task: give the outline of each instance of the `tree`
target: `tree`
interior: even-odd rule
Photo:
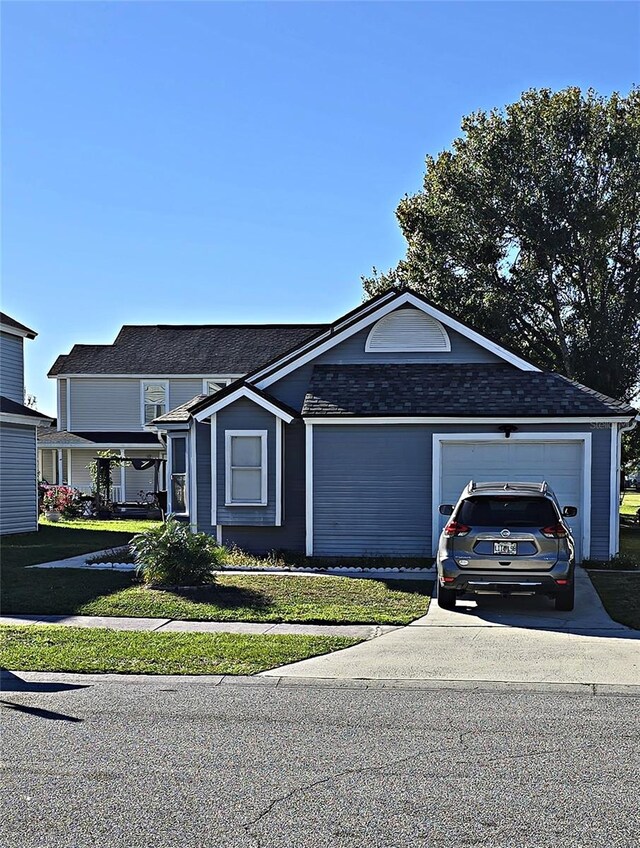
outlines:
[[[474,113],[462,121],[463,135],[453,142],[452,149],[427,159],[423,190],[403,198],[395,212],[408,245],[405,259],[384,275],[373,269],[373,276],[362,280],[369,296],[391,287],[415,289],[476,327],[548,369],[555,370],[614,397],[631,400],[640,384],[640,88],[633,88],[627,97],[614,94],[608,99],[573,87],[561,91],[531,90],[503,110]]]

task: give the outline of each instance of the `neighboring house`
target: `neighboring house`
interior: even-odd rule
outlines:
[[[34,339],[37,333],[4,313],[0,313],[0,534],[28,532],[38,530],[37,455],[37,427],[49,423],[50,419],[33,409],[24,405],[24,360],[23,347],[24,339]]]
[[[252,551],[289,550],[316,556],[432,556],[444,518],[438,514],[438,504],[455,501],[468,479],[549,481],[563,505],[576,505],[580,511],[572,523],[579,558],[607,558],[618,551],[618,500],[621,430],[635,425],[636,410],[561,376],[544,371],[417,295],[391,291],[367,302],[330,325],[300,339],[296,350],[280,354],[260,347],[260,328],[251,328],[240,351],[230,351],[219,371],[222,378],[241,371],[247,374],[210,397],[185,398],[197,383],[185,384],[181,393],[165,388],[162,399],[171,410],[157,416],[150,428],[168,440],[169,509],[189,519],[191,526]],[[86,378],[100,352],[88,350],[83,371],[71,355],[56,363],[53,373],[69,377],[72,392],[91,386],[91,431],[101,419],[104,433],[124,416],[133,423],[138,390],[142,411],[150,375],[169,377],[176,347],[166,346],[161,328],[157,329],[157,350],[151,337],[146,351],[154,369],[138,367],[141,385],[132,385],[128,407],[115,381],[126,379],[123,364],[107,365],[104,394],[96,377]],[[183,374],[188,362],[204,363],[201,346],[186,333],[178,361]],[[73,408],[70,429],[76,431],[87,404]],[[210,340],[218,356],[222,336]],[[149,416],[137,412],[140,429]],[[246,328],[226,328],[229,334],[246,332]],[[203,366],[189,369],[204,377]],[[142,329],[124,329],[139,336]]]
[[[211,395],[261,364],[298,345],[322,329],[325,325],[282,325],[238,326],[218,325],[186,326],[153,325],[149,326],[124,326],[111,345],[75,345],[70,352],[57,358],[49,373],[57,384],[57,426],[40,432],[40,476],[50,483],[66,483],[88,493],[93,489],[89,466],[99,452],[108,450],[129,458],[163,458],[166,450],[164,438],[144,428],[148,422],[197,395]],[[143,470],[127,464],[112,471],[112,498],[118,502],[137,501],[139,492],[153,491],[154,468]]]

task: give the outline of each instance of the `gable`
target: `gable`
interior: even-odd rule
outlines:
[[[448,334],[441,322],[421,310],[410,307],[397,309],[379,319],[370,330],[365,343],[365,352],[404,352],[408,353],[423,352],[448,352],[451,346]]]
[[[378,350],[366,350],[367,340],[363,346],[366,355],[383,357],[377,361],[428,361],[419,356],[443,356],[450,352],[446,348],[446,340],[453,331],[474,345],[494,355],[488,361],[499,360],[524,371],[541,371],[537,366],[439,309],[421,296],[406,291],[399,293],[372,309],[370,304],[364,304],[361,313],[356,313],[347,325],[342,321],[335,322],[329,331],[310,344],[276,362],[249,375],[248,379],[261,389],[265,389],[286,375],[312,361],[320,361],[319,357],[331,351],[365,329],[368,341],[372,329],[376,330],[371,338],[375,341],[378,335]],[[433,320],[422,320],[413,315],[409,319],[401,315],[380,323],[387,316],[399,312],[402,308],[418,310]],[[478,360],[465,358],[457,361],[472,362]],[[380,345],[379,340],[386,335],[388,339]],[[401,356],[399,360],[388,357]],[[404,344],[399,338],[404,335]]]

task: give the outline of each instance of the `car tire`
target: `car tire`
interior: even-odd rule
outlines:
[[[573,580],[568,588],[558,591],[555,597],[555,609],[559,611],[571,611],[574,609],[575,599],[575,586]]]
[[[437,599],[439,607],[444,609],[451,610],[455,609],[457,594],[455,590],[445,588],[439,585],[438,590]]]

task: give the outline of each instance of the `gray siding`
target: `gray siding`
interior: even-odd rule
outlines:
[[[142,429],[140,383],[139,379],[111,378],[70,378],[70,401],[71,413],[68,428],[74,431],[107,431],[111,430],[134,431]]]
[[[23,351],[23,338],[9,333],[0,332],[0,394],[20,404],[24,404],[24,374]]]
[[[365,344],[373,324],[348,338],[313,361],[318,364],[397,363],[485,363],[506,364],[505,360],[469,339],[460,333],[445,327],[451,343],[451,352],[394,352],[374,353],[365,351]]]
[[[169,408],[171,409],[183,404],[195,397],[197,395],[202,394],[202,379],[171,379],[169,382]]]
[[[222,410],[217,415],[217,523],[225,525],[268,526],[275,524],[275,447],[276,419],[272,414],[247,399],[242,399]],[[267,505],[253,507],[225,506],[225,431],[230,430],[267,430],[267,456],[268,476]]]
[[[313,479],[314,483],[314,554],[318,556],[372,556],[385,555],[408,556],[431,556],[431,443],[421,425],[343,425],[316,427],[314,433]]]
[[[67,379],[61,379],[58,381],[59,389],[59,407],[57,412],[58,422],[58,430],[67,430]]]
[[[96,450],[73,450],[69,451],[71,456],[70,473],[68,480],[72,486],[84,489],[92,487],[91,473],[88,467],[97,454]],[[119,469],[112,472],[112,479],[114,483],[119,483]],[[68,458],[68,452],[64,450],[65,460]]]
[[[36,428],[5,424],[0,424],[0,533],[3,534],[33,531],[37,529],[37,519],[36,482],[37,478],[36,437]]]
[[[305,546],[305,427],[301,421],[295,421],[288,425],[283,424],[284,453],[283,508],[283,522],[281,527],[223,527],[223,544],[228,545],[234,544],[242,549],[252,553],[265,553],[273,551],[281,551],[304,552]]]
[[[592,436],[592,493],[591,516],[591,558],[607,560],[609,556],[609,520],[610,498],[610,468],[611,430],[610,426],[594,428],[591,432]]]
[[[215,536],[216,529],[211,520],[211,441],[210,424],[202,422],[196,425],[196,438],[197,442],[196,451],[197,475],[197,531],[205,532]],[[189,480],[190,466],[188,459],[187,470],[187,480]],[[191,488],[188,482],[188,494]],[[190,442],[186,444],[189,451]],[[191,504],[187,505],[191,510]]]
[[[41,459],[41,464],[39,470],[39,475],[41,479],[51,484],[55,483],[56,477],[56,451],[49,449],[41,449],[40,453]]]

